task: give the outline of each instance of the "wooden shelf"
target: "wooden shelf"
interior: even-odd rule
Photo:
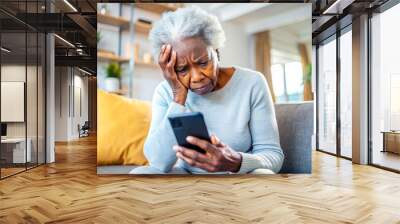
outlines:
[[[178,7],[171,5],[168,3],[157,3],[159,4],[151,3],[136,3],[133,5],[137,8],[145,10],[151,12],[159,14],[161,14],[168,11],[175,11]]]
[[[126,57],[122,57],[114,54],[114,53],[104,50],[98,50],[97,55],[98,60],[109,61],[113,61],[123,63],[129,63],[129,61],[130,59]],[[135,66],[155,68],[158,68],[158,65],[154,63],[153,62],[149,63],[142,61],[135,61]]]
[[[140,66],[154,68],[158,68],[158,65],[152,62],[150,63],[145,62],[141,61],[136,61],[135,64],[135,66]]]
[[[105,14],[97,14],[97,19],[98,23],[121,27],[123,29],[129,29],[130,21],[125,19],[122,17],[118,17]],[[135,32],[147,35],[151,29],[152,27],[152,25],[143,22],[137,21],[135,23]]]
[[[106,14],[102,14],[98,13],[97,16],[97,22],[99,23],[116,26],[121,26],[119,27],[125,28],[129,27],[129,20],[124,19],[123,17],[119,17]]]
[[[148,34],[152,27],[152,25],[142,22],[138,21],[136,21],[135,24],[135,33],[141,33],[146,35]]]
[[[97,58],[100,60],[112,61],[119,62],[128,62],[129,60],[129,58],[119,57],[121,56],[116,55],[111,52],[104,51],[102,50],[98,50],[97,54]]]

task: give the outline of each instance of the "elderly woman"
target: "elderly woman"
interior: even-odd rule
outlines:
[[[174,12],[165,13],[154,26],[150,33],[150,39],[165,80],[157,86],[153,97],[152,108],[153,112],[150,130],[144,146],[144,153],[150,165],[132,169],[131,174],[194,173],[276,173],[280,170],[284,157],[280,146],[274,108],[266,81],[261,73],[237,66],[225,67],[220,67],[219,49],[224,45],[225,35],[220,23],[216,17],[197,7],[181,8]],[[211,143],[194,137],[188,137],[187,141],[205,150],[205,154],[178,145],[168,119],[171,114],[199,111],[203,113],[206,124],[211,136]]]

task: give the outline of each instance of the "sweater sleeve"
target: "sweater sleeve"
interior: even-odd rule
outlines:
[[[156,89],[153,96],[152,105],[152,118],[149,133],[145,142],[144,147],[144,153],[148,161],[150,166],[156,168],[165,173],[170,171],[175,163],[177,159],[175,152],[172,148],[177,143],[168,119],[168,116],[177,113],[181,113],[186,111],[186,108],[182,105],[178,104],[173,101],[168,102],[168,97],[167,90],[160,84]]]
[[[249,124],[250,132],[252,140],[252,145],[249,151],[245,153],[240,152],[242,156],[242,161],[240,169],[238,173],[247,173],[259,168],[269,169],[276,173],[278,173],[283,163],[284,155],[279,142],[279,134],[275,114],[274,107],[269,89],[265,78],[260,73],[257,77],[257,81],[252,89],[251,98],[251,112]]]

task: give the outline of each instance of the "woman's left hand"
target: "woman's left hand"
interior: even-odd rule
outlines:
[[[177,157],[183,160],[192,166],[200,168],[209,172],[223,172],[227,171],[234,172],[238,172],[240,168],[242,159],[240,154],[225,144],[220,141],[215,135],[211,135],[211,143],[207,141],[191,136],[187,137],[187,142],[197,146],[206,151],[206,153],[204,154],[191,149],[176,145],[174,147]]]

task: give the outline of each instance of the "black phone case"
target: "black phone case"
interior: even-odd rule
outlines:
[[[177,141],[179,145],[187,148],[195,150],[202,153],[205,153],[205,151],[197,146],[191,144],[186,141],[186,136],[193,136],[210,142],[210,137],[208,133],[206,125],[202,113],[198,112],[192,112],[190,113],[185,113],[173,115],[168,117],[169,120]]]

